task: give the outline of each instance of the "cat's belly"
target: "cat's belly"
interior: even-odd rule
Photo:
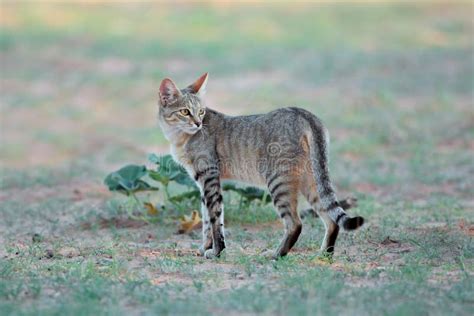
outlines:
[[[238,162],[240,161],[233,161],[228,163],[224,163],[219,166],[221,179],[226,180],[235,180],[256,186],[266,186],[266,182],[257,169],[256,164],[250,161]],[[175,161],[182,165],[186,170],[191,177],[195,176],[194,175],[193,169],[191,161],[181,147],[176,147],[171,144],[170,149],[171,154]]]
[[[244,166],[240,163],[235,163],[225,165],[221,166],[221,179],[235,180],[249,184],[257,186],[265,186],[266,184],[265,179],[261,175],[261,173],[257,170],[256,165],[247,162]]]

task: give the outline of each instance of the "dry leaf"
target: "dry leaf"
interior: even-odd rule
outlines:
[[[474,225],[467,223],[463,220],[460,220],[458,224],[459,228],[466,234],[469,236],[474,236]]]
[[[144,206],[147,211],[149,215],[155,216],[158,215],[158,211],[156,207],[151,203],[147,202],[144,202]]]
[[[201,223],[201,219],[199,215],[198,211],[194,210],[191,215],[186,215],[181,219],[180,220],[180,227],[178,231],[178,233],[183,234],[188,233],[194,229],[197,225]]]
[[[153,285],[159,285],[164,283],[168,283],[169,282],[171,277],[166,275],[163,275],[156,278],[150,280]]]

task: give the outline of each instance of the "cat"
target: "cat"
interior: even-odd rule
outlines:
[[[277,249],[270,256],[275,259],[286,255],[296,242],[302,230],[302,223],[297,210],[298,195],[302,194],[319,216],[324,224],[326,230],[320,251],[332,255],[340,226],[346,230],[358,229],[364,222],[363,217],[352,217],[348,216],[337,199],[335,191],[329,177],[328,160],[329,135],[327,130],[316,116],[304,109],[292,107],[278,109],[265,114],[242,116],[228,116],[205,106],[202,99],[209,79],[207,73],[181,91],[170,78],[163,79],[159,87],[158,121],[165,136],[171,145],[171,154],[176,161],[181,164],[195,180],[201,192],[202,231],[203,242],[199,252],[206,258],[219,257],[226,246],[224,236],[224,210],[221,189],[221,180],[228,179],[237,180],[267,188],[277,211],[284,224],[284,235]]]

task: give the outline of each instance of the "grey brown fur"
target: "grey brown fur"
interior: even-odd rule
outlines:
[[[221,180],[232,179],[268,188],[275,207],[284,224],[285,230],[283,239],[272,256],[276,258],[286,255],[296,242],[302,230],[302,224],[297,209],[298,195],[302,194],[323,221],[326,231],[321,250],[332,254],[340,226],[346,230],[353,230],[361,226],[364,221],[362,217],[349,217],[339,203],[329,177],[328,160],[329,135],[326,129],[318,118],[306,110],[294,107],[279,109],[265,114],[245,116],[229,116],[205,107],[201,98],[206,86],[208,77],[205,73],[195,83],[180,91],[170,79],[164,79],[160,85],[159,118],[160,125],[171,146],[171,151],[175,159],[194,177],[202,192],[203,241],[201,252],[207,258],[218,256],[225,247],[224,232],[224,209],[222,201]]]

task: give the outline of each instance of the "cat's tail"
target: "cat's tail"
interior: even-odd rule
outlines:
[[[346,211],[349,209],[357,206],[357,198],[351,196],[344,199],[340,200],[339,201],[340,206]],[[301,211],[300,210],[300,215],[301,219],[311,216],[316,218],[320,216],[317,213],[316,209],[312,208],[308,208]]]
[[[309,141],[311,165],[317,186],[318,193],[320,198],[322,209],[326,211],[328,215],[338,226],[343,228],[346,230],[355,230],[364,224],[364,217],[352,217],[348,216],[337,199],[334,189],[330,180],[329,173],[328,149],[329,145],[329,133],[318,118],[308,112],[305,116],[309,123],[312,131],[309,135]]]

